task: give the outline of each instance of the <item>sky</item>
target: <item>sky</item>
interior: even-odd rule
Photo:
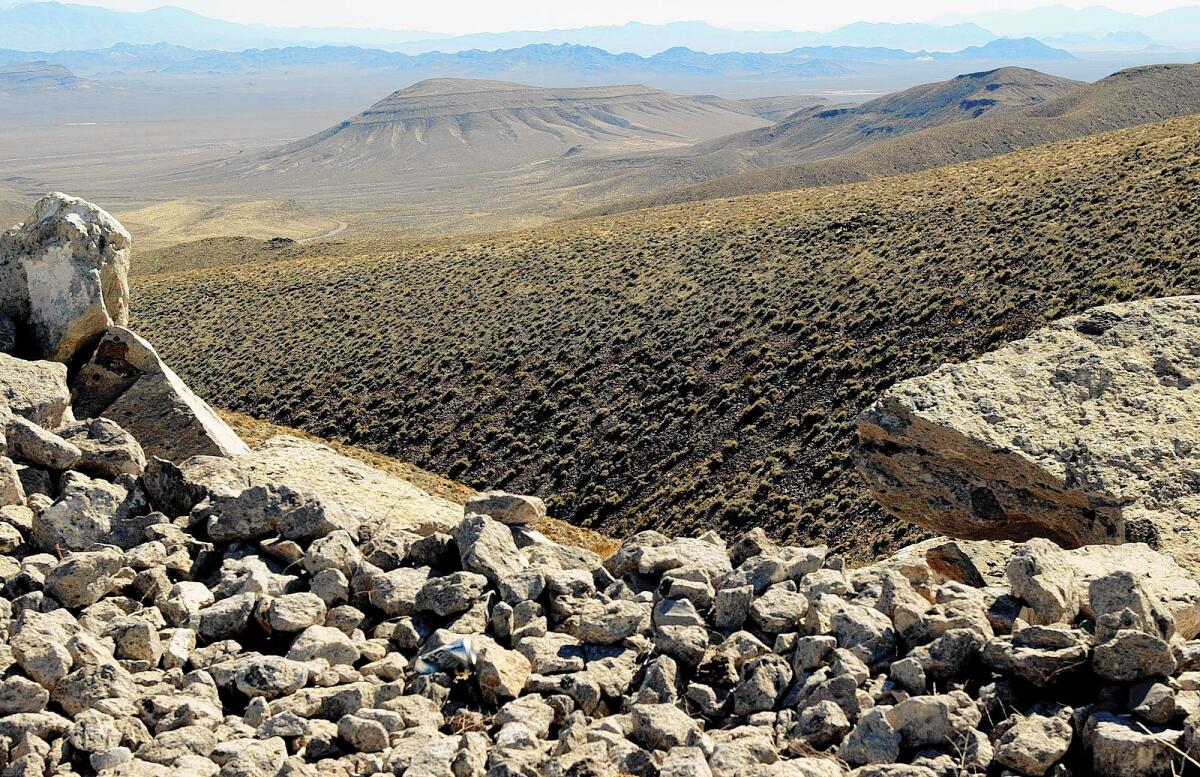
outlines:
[[[852,21],[925,21],[942,14],[1029,8],[1053,4],[1045,0],[844,0],[840,2],[801,0],[580,0],[354,0],[324,0],[66,0],[79,4],[96,5],[121,10],[144,10],[163,5],[181,6],[208,16],[240,22],[257,22],[283,26],[362,27],[401,30],[420,30],[457,34],[516,30],[565,28],[636,21],[651,23],[700,19],[716,25],[741,29],[827,30]],[[1118,10],[1147,14],[1177,6],[1194,4],[1197,0],[1095,0],[1063,3],[1077,7],[1102,4]]]

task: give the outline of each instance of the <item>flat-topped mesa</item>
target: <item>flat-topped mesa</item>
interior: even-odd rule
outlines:
[[[875,497],[892,515],[934,531],[963,538],[1021,540],[1044,536],[1066,546],[1144,541],[1170,554],[1194,574],[1200,571],[1200,543],[1194,541],[1200,520],[1200,296],[1115,304],[1062,320],[983,357],[899,383],[859,417],[860,468]]]

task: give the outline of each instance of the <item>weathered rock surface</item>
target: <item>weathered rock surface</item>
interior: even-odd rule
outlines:
[[[1200,573],[1200,544],[1193,539],[1200,526],[1200,503],[1193,476],[1200,467],[1200,354],[1193,345],[1200,337],[1200,297],[1180,297],[1106,306],[1057,322],[1020,341],[964,364],[942,366],[930,375],[898,383],[860,417],[861,469],[878,501],[895,516],[956,537],[1022,540],[1044,536],[1066,547],[1142,540],[1170,554],[1193,575]]]
[[[37,201],[29,221],[0,235],[0,313],[16,323],[16,353],[66,363],[78,361],[110,326],[128,324],[129,299],[128,276],[130,235],[110,214],[84,200],[55,192]]]
[[[408,482],[338,453],[327,446],[287,435],[280,435],[266,441],[251,451],[236,457],[237,462],[251,477],[266,481],[303,483],[306,489],[359,515],[362,521],[365,536],[382,535],[409,532],[423,536],[438,531],[444,532],[462,518],[462,507],[427,492]]]
[[[161,359],[150,344],[123,326],[114,326],[104,333],[89,361],[81,369],[72,386],[73,403],[79,418],[106,417],[134,436],[147,456],[156,456],[177,463],[196,455],[231,456],[247,452],[248,448],[206,402],[194,394]]]

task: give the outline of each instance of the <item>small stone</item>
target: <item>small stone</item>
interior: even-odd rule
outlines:
[[[429,578],[417,593],[414,604],[417,612],[431,612],[442,617],[458,614],[469,609],[480,599],[487,587],[488,581],[483,575],[467,572],[457,572],[447,575]]]
[[[1069,721],[1060,716],[1050,717],[1037,714],[1031,714],[1022,718],[1006,729],[997,742],[994,755],[995,761],[1023,775],[1043,775],[1066,754],[1071,744],[1073,732]]]
[[[344,741],[355,751],[368,753],[381,752],[387,749],[389,742],[388,732],[380,722],[350,714],[341,716],[338,722],[338,735]]]

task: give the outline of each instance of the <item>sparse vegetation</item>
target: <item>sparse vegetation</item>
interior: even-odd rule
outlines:
[[[195,388],[219,404],[325,437],[371,448],[471,484],[543,495],[557,516],[621,537],[646,526],[683,534],[710,527],[732,534],[755,524],[794,542],[821,538],[859,558],[876,554],[912,536],[873,506],[852,471],[853,417],[888,384],[1025,334],[1046,320],[1110,301],[1200,291],[1200,116],[1192,116],[899,178],[663,208],[555,226],[534,232],[354,254],[343,245],[331,261],[315,245],[289,259],[162,274],[135,278],[135,324]]]

